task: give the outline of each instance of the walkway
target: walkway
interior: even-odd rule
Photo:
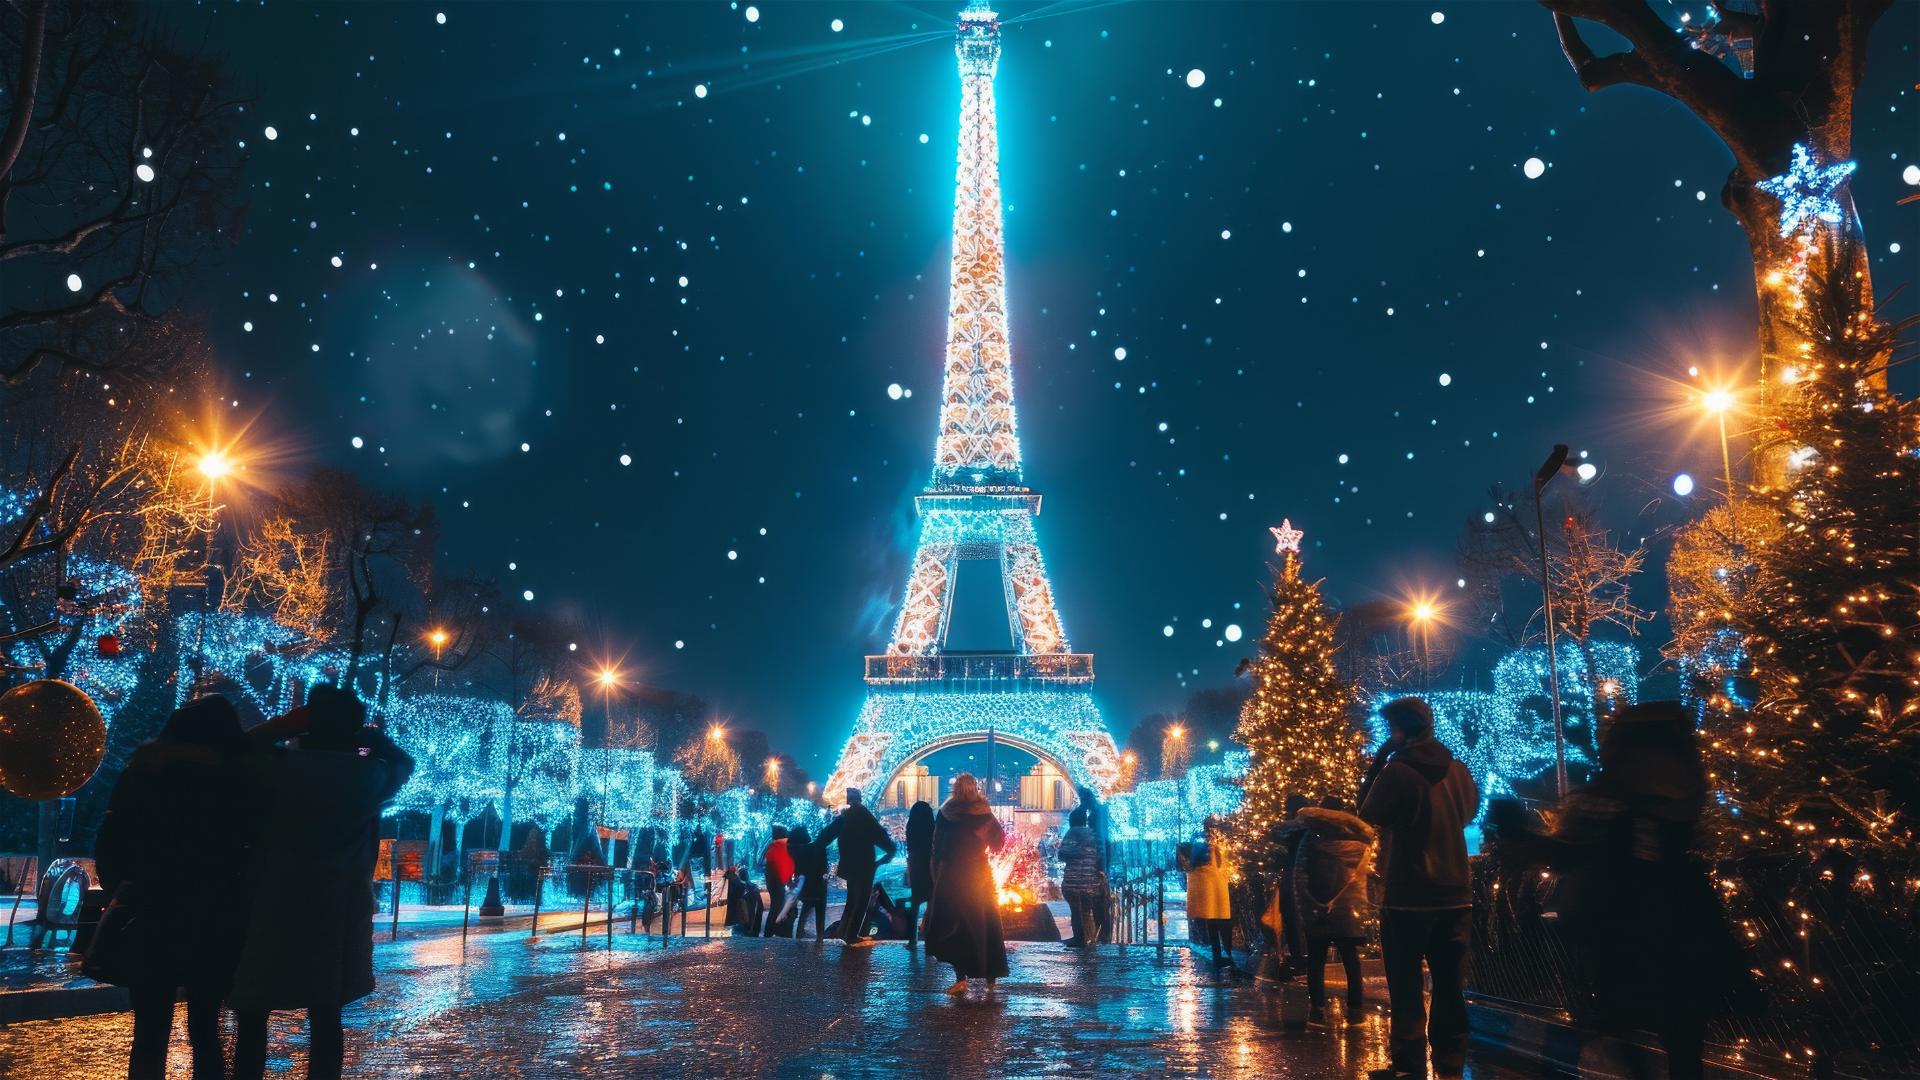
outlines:
[[[954,1000],[943,993],[951,971],[893,942],[866,948],[771,939],[651,940],[616,933],[611,951],[603,938],[560,936],[529,942],[519,934],[409,941],[376,946],[382,989],[349,1013],[349,1075],[536,1078],[753,1075],[786,1077],[1110,1075],[1120,1073],[1319,1078],[1358,1078],[1382,1064],[1383,1018],[1374,1014],[1363,1029],[1283,1031],[1276,997],[1206,972],[1187,949],[1103,947],[1084,955],[1050,944],[1011,945],[1013,974],[993,996]],[[131,1018],[111,1014],[0,1027],[0,1076],[101,1080],[122,1076]],[[306,1039],[288,1017],[275,1027],[273,1050],[278,1075],[296,1075]],[[1522,1075],[1476,1064],[1469,1075],[1494,1080]],[[175,1070],[184,1070],[184,1047],[176,1030]]]

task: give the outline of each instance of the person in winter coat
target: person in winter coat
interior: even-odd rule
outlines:
[[[771,830],[771,837],[762,858],[769,896],[764,934],[772,937],[776,932],[775,925],[785,904],[787,891],[795,876],[795,864],[789,849],[789,834],[784,826],[774,825]]]
[[[1072,935],[1064,944],[1069,947],[1083,947],[1097,940],[1099,920],[1096,909],[1102,898],[1097,840],[1088,822],[1089,811],[1083,806],[1071,811],[1068,831],[1060,842],[1057,853],[1063,864],[1061,891],[1069,906]]]
[[[1107,877],[1110,846],[1110,814],[1092,787],[1082,786],[1077,789],[1078,808],[1088,811],[1087,825],[1092,834],[1101,893],[1104,901],[1107,885]],[[1112,943],[1112,910],[1109,904],[1103,902],[1095,905],[1093,912],[1098,928],[1098,942]]]
[[[1232,968],[1232,917],[1230,893],[1230,877],[1224,851],[1210,828],[1208,841],[1191,846],[1187,876],[1187,913],[1189,922],[1199,940],[1211,947],[1214,969]]]
[[[863,930],[869,914],[874,878],[878,866],[892,859],[896,850],[895,842],[864,804],[861,789],[848,787],[846,809],[824,828],[817,842],[823,850],[830,844],[838,843],[838,874],[846,883],[846,901],[841,922],[842,937],[849,944],[861,944],[865,937]],[[883,853],[877,860],[876,851]]]
[[[1294,882],[1295,860],[1298,845],[1305,829],[1296,817],[1308,804],[1308,800],[1300,794],[1292,793],[1287,796],[1284,805],[1285,819],[1275,825],[1272,834],[1273,867],[1277,869],[1281,922],[1280,929],[1284,946],[1286,975],[1289,979],[1306,967],[1307,943],[1296,902],[1297,894]]]
[[[956,981],[947,992],[964,995],[972,978],[985,978],[989,994],[998,979],[1008,975],[1007,955],[998,906],[998,892],[987,854],[1004,846],[1006,837],[975,777],[963,772],[953,780],[951,792],[935,819],[931,857],[933,886],[925,925],[928,954],[955,967]]]
[[[1704,860],[1697,854],[1698,826],[1705,807],[1707,783],[1691,712],[1675,701],[1630,705],[1615,716],[1601,735],[1599,776],[1564,799],[1552,833],[1542,838],[1525,828],[1498,824],[1502,856],[1559,869],[1560,925],[1573,954],[1578,981],[1576,1017],[1611,1035],[1641,1030],[1654,1033],[1666,1052],[1668,1076],[1682,1080],[1703,1077],[1704,1034],[1709,1023],[1730,1014],[1730,1003],[1753,1004],[1751,975]]]
[[[792,927],[792,937],[799,938],[809,911],[813,912],[816,941],[824,938],[826,900],[827,896],[827,858],[824,844],[811,841],[807,828],[797,825],[790,833],[789,845],[800,886],[799,901]]]
[[[1323,1022],[1326,1002],[1325,971],[1329,948],[1338,951],[1346,976],[1346,1023],[1355,1027],[1364,1022],[1364,985],[1359,953],[1370,917],[1367,885],[1375,830],[1335,797],[1327,797],[1319,807],[1303,807],[1296,817],[1306,828],[1297,848],[1293,878],[1297,911],[1307,943],[1307,984],[1311,1022]]]
[[[220,1007],[231,987],[243,936],[240,927],[215,916],[243,886],[249,839],[241,823],[257,810],[259,794],[244,787],[243,757],[249,748],[236,710],[226,698],[210,694],[172,713],[156,739],[139,747],[115,783],[94,849],[101,885],[116,906],[124,904],[140,928],[120,945],[127,951],[111,981],[128,987],[134,1019],[128,1070],[129,1080],[157,1080],[165,1075],[177,990],[185,988],[193,1080],[223,1080],[226,1066],[219,1025]]]
[[[1467,770],[1434,735],[1430,706],[1417,697],[1403,697],[1387,703],[1380,712],[1392,732],[1363,779],[1359,816],[1380,832],[1384,875],[1380,933],[1390,1003],[1389,1068],[1375,1071],[1375,1077],[1425,1077],[1429,1044],[1435,1073],[1444,1077],[1463,1075],[1469,1030],[1464,995],[1464,968],[1471,927],[1472,902],[1464,830],[1478,809],[1479,791]],[[1431,982],[1431,1020],[1423,999],[1422,964]]]
[[[933,884],[931,864],[932,842],[935,825],[933,808],[927,801],[916,801],[909,811],[906,825],[907,873],[909,895],[905,902],[908,924],[908,942],[910,950],[918,945],[921,910],[932,894]]]
[[[376,857],[379,810],[405,783],[413,770],[413,759],[377,729],[365,728],[365,706],[347,690],[317,685],[304,708],[256,727],[254,736],[265,743],[297,737],[298,749],[256,754],[257,783],[268,793],[249,921],[231,998],[238,1019],[233,1080],[259,1080],[265,1068],[267,1015],[271,1010],[306,1009],[309,1025],[309,1078],[331,1080],[340,1077],[344,1047],[341,1008],[373,991],[372,924],[375,906],[371,880]]]

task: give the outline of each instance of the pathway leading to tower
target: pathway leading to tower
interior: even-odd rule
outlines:
[[[1186,949],[1102,947],[1084,955],[1049,944],[1012,943],[1011,976],[991,998],[953,999],[942,993],[950,972],[896,942],[852,950],[837,943],[746,938],[667,943],[616,936],[613,949],[561,936],[529,944],[517,934],[473,939],[463,950],[457,937],[380,946],[380,990],[349,1013],[347,1075],[413,1075],[438,1077],[827,1076],[986,1076],[1154,1074],[1323,1078],[1357,1078],[1383,1063],[1384,1020],[1376,1014],[1359,1030],[1284,1031],[1273,996],[1207,972]],[[100,1080],[124,1075],[130,1017],[114,1014],[0,1028],[0,1075]],[[304,1037],[283,1013],[273,1029],[273,1075],[288,1075],[289,1058],[304,1060]],[[1503,1080],[1522,1074],[1476,1063],[1470,1076]],[[172,1060],[184,1069],[187,1054],[181,1041]]]

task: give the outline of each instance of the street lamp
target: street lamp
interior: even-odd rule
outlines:
[[[207,481],[207,499],[208,523],[201,570],[203,581],[201,615],[196,630],[194,675],[197,682],[203,671],[204,659],[205,625],[212,611],[212,577],[211,572],[212,546],[217,528],[217,489],[219,482],[234,471],[234,461],[225,450],[214,448],[202,452],[196,463],[197,468]]]
[[[444,647],[449,639],[448,633],[443,628],[435,628],[426,636],[434,651],[434,686],[437,691],[440,678],[440,667]]]
[[[604,726],[602,736],[603,746],[612,746],[611,694],[620,681],[620,672],[614,667],[603,665],[596,674],[595,681],[600,689],[603,701],[603,716]],[[601,780],[600,823],[607,835],[602,854],[610,863],[613,854],[609,819],[609,792],[610,778],[604,769]],[[611,766],[610,755],[603,753],[603,764]]]
[[[1702,406],[1715,417],[1723,463],[1723,471],[1729,515],[1729,539],[1734,548],[1738,550],[1736,493],[1730,455],[1730,447],[1727,426],[1727,414],[1738,406],[1737,396],[1729,389],[1721,387],[1705,391],[1701,397]]]
[[[1564,444],[1556,444],[1534,476],[1533,491],[1542,587],[1551,710],[1554,735],[1556,792],[1558,798],[1564,799],[1567,791],[1567,778],[1565,758],[1565,737],[1559,692],[1551,575],[1547,552],[1543,510],[1543,493],[1549,483],[1565,463],[1570,449]]]
[[[1430,677],[1430,626],[1441,612],[1434,600],[1422,597],[1411,602],[1407,610],[1408,618],[1419,631],[1421,686],[1423,694],[1429,689]]]

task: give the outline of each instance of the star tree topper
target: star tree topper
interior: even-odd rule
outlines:
[[[1810,151],[1804,144],[1795,143],[1792,152],[1792,165],[1786,173],[1757,183],[1757,188],[1778,198],[1782,202],[1780,237],[1785,238],[1816,220],[1832,224],[1843,222],[1845,210],[1833,194],[1856,169],[1856,162],[1849,161],[1823,166],[1817,166]]]
[[[1276,554],[1299,554],[1303,531],[1292,527],[1289,519],[1283,519],[1282,525],[1269,528],[1276,541]]]

